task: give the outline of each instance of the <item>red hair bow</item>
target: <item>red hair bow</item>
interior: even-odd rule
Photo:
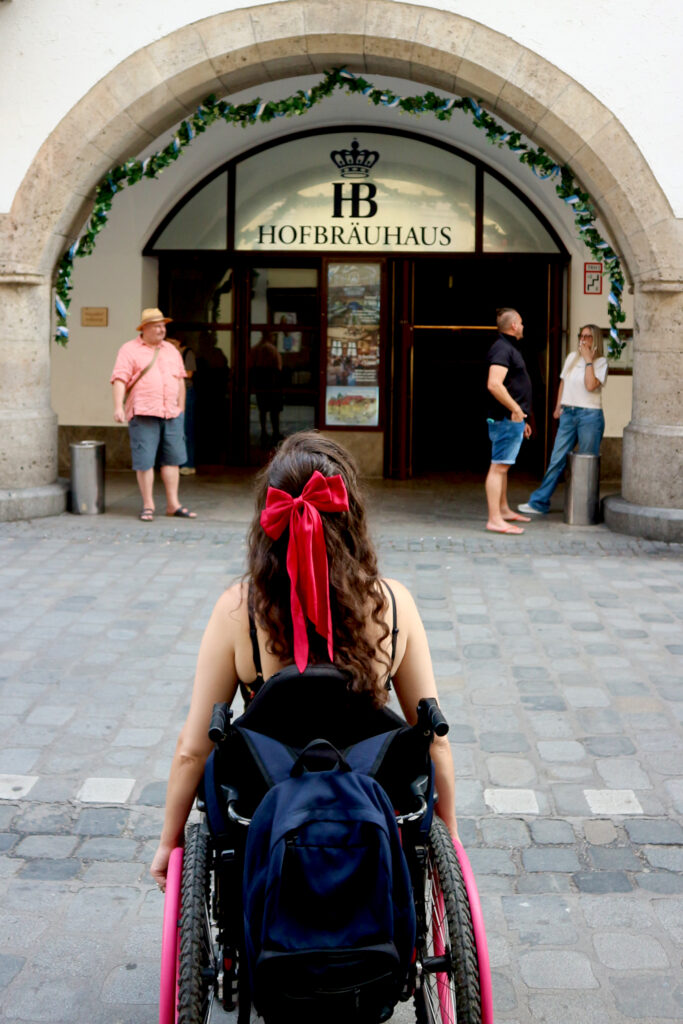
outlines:
[[[276,541],[289,525],[290,530],[286,563],[290,581],[290,598],[293,628],[295,662],[300,672],[307,666],[309,650],[306,618],[313,623],[318,634],[326,638],[329,657],[333,661],[333,636],[330,605],[327,553],[320,511],[337,512],[348,510],[348,494],[341,475],[325,477],[316,469],[304,487],[300,497],[293,497],[288,493],[273,487],[268,488],[265,507],[260,516],[261,525],[268,536]]]

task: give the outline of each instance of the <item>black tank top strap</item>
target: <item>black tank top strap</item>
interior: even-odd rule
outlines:
[[[391,602],[392,610],[391,650],[391,661],[392,669],[395,659],[396,653],[398,632],[397,619],[397,610],[395,596],[391,588],[385,580],[381,581],[389,594]],[[390,674],[386,683],[386,690],[392,690],[392,678]]]
[[[247,702],[251,700],[262,686],[264,681],[255,617],[252,585],[250,582],[248,590],[248,608],[249,628],[253,659],[256,671],[256,678],[253,683],[249,684],[240,681],[240,687],[243,699]]]

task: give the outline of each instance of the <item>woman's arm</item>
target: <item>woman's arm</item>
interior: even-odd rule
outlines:
[[[425,629],[411,593],[399,581],[390,580],[389,584],[396,595],[400,643],[397,655],[400,660],[395,667],[393,679],[397,696],[406,720],[412,725],[417,721],[417,704],[421,699],[431,697],[439,699]],[[450,746],[446,737],[435,737],[431,747],[431,755],[435,773],[435,787],[439,797],[436,807],[437,814],[442,818],[453,838],[458,838],[455,808],[455,775]]]
[[[187,719],[180,733],[172,762],[167,790],[164,822],[159,844],[150,868],[151,873],[161,888],[165,887],[166,872],[172,848],[181,844],[185,823],[190,812],[206,761],[213,745],[207,735],[214,703],[232,701],[237,687],[237,676],[235,666],[235,640],[239,626],[239,611],[242,600],[242,588],[239,584],[232,587],[221,596],[215,606],[201,642],[190,708]]]
[[[554,408],[553,417],[559,420],[561,413],[561,401],[563,392],[564,382],[561,378],[559,385],[555,409]]]

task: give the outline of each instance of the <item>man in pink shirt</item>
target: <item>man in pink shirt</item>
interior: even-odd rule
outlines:
[[[155,510],[153,494],[155,464],[159,458],[161,478],[166,492],[166,515],[193,519],[197,515],[181,505],[178,495],[179,483],[179,466],[187,460],[184,437],[185,371],[182,358],[174,345],[165,341],[166,325],[170,321],[158,308],[143,309],[137,337],[125,343],[119,350],[111,378],[113,387],[114,419],[120,423],[128,422],[133,468],[136,474],[143,507],[139,517],[143,522],[153,522]]]

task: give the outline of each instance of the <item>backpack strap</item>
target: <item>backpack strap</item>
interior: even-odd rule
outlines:
[[[289,778],[299,752],[266,735],[238,726],[234,727],[243,738],[255,764],[269,788]]]
[[[375,777],[390,746],[400,729],[397,729],[369,737],[347,748],[343,752],[344,758],[352,770]]]
[[[269,788],[291,777],[293,769],[299,764],[303,755],[317,744],[326,746],[339,757],[343,758],[340,766],[374,777],[379,769],[390,746],[400,729],[372,736],[347,748],[341,753],[325,740],[314,741],[302,752],[286,745],[270,737],[236,725],[235,730],[242,736],[252,758],[264,781]]]

